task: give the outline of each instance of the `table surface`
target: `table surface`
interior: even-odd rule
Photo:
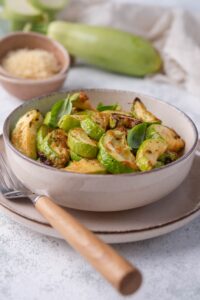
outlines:
[[[94,300],[102,299],[106,300],[117,299],[122,299],[78,254],[63,241],[36,233],[14,222],[0,212],[0,300],[7,300],[47,300],[81,299]],[[139,242],[114,246],[114,248],[142,270],[144,278],[143,286],[137,294],[127,299],[146,300],[177,300],[200,300],[200,223],[198,218],[183,228],[161,237]],[[65,88],[102,87],[135,90],[162,98],[168,102],[169,98],[185,110],[187,110],[183,102],[192,101],[198,106],[198,100],[184,91],[162,84],[153,84],[149,81],[145,81],[108,74],[97,70],[80,67],[71,70]],[[10,96],[0,87],[0,133],[4,119],[13,108],[19,105],[21,101]],[[195,1],[174,1],[162,1],[166,4],[176,5],[181,3],[185,7],[198,6]],[[198,119],[200,115],[197,110],[197,114],[189,112],[199,125]],[[141,1],[155,4],[155,1]]]

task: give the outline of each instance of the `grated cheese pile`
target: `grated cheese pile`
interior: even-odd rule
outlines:
[[[9,52],[5,57],[2,62],[2,67],[9,73],[13,76],[26,79],[44,79],[52,76],[59,72],[61,68],[56,58],[53,54],[41,49],[19,49],[14,51]]]

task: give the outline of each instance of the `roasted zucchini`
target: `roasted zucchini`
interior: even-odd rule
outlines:
[[[167,143],[162,139],[160,139],[156,138],[158,139],[148,139],[143,142],[139,148],[136,155],[136,163],[140,170],[143,171],[148,171],[156,167],[157,162],[159,157],[167,150]]]
[[[44,122],[42,116],[38,110],[32,110],[28,112],[20,118],[11,134],[11,141],[16,148],[27,156],[54,167],[61,168],[73,172],[92,174],[103,174],[108,173],[115,174],[147,171],[164,166],[178,159],[184,152],[185,142],[173,129],[161,124],[160,120],[150,112],[147,109],[140,99],[136,98],[130,110],[125,112],[117,103],[108,105],[101,103],[94,109],[87,95],[81,91],[76,93],[69,94],[63,99],[58,100],[45,115]]]
[[[136,98],[133,102],[131,110],[132,111],[132,115],[137,119],[141,120],[142,122],[157,123],[161,123],[161,122],[155,115],[148,111],[146,107],[142,101],[138,98]]]
[[[146,138],[163,138],[166,142],[168,146],[167,149],[170,151],[178,152],[184,148],[185,144],[185,143],[183,140],[173,129],[169,128],[166,126],[158,124],[153,124],[147,129]]]
[[[125,132],[117,129],[113,130],[108,130],[101,138],[99,142],[99,146],[100,150],[98,156],[98,160],[103,164],[107,171],[114,174],[123,173],[128,173],[137,171],[137,166],[135,162],[135,158],[130,149],[128,145],[126,140],[126,136]]]
[[[43,142],[45,137],[46,137],[49,132],[51,132],[51,127],[50,129],[47,125],[43,124],[39,129],[37,133],[37,148],[39,152],[41,148],[40,148]]]
[[[74,152],[70,150],[70,156],[72,161],[80,161],[82,158],[83,160],[83,158]]]
[[[141,123],[141,121],[137,119],[132,117],[125,114],[120,114],[115,112],[110,114],[110,123],[109,121],[110,128],[115,129],[113,128],[120,127],[124,127],[129,129],[134,127],[136,125]]]
[[[74,161],[69,164],[70,165],[65,168],[66,172],[67,171],[78,173],[93,174],[105,174],[106,172],[106,170],[103,165],[101,165],[99,161],[96,159],[82,159],[79,161]]]
[[[82,128],[73,128],[75,129],[71,129],[68,134],[68,145],[71,151],[72,151],[82,157],[87,158],[96,158],[98,150],[97,143],[97,142],[89,138]]]
[[[33,159],[37,159],[37,155],[36,140],[37,132],[43,121],[43,117],[39,111],[34,109],[34,110],[29,111],[20,118],[16,124],[16,125],[11,135],[11,141],[12,143],[16,148],[18,150],[25,155]]]
[[[79,115],[64,115],[60,120],[58,123],[58,127],[65,130],[67,132],[71,129],[78,127],[80,127],[80,123],[81,119],[83,119],[85,118]]]
[[[61,168],[65,167],[68,162],[70,158],[69,151],[67,147],[67,137],[64,130],[60,129],[55,129],[47,134],[44,139],[39,148],[38,155],[40,159],[40,161],[46,164],[54,167]]]
[[[104,133],[108,124],[108,116],[105,114],[97,112],[81,121],[81,126],[88,136],[98,141],[100,138]]]

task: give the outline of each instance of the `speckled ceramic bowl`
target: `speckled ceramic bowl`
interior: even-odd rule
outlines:
[[[11,94],[23,100],[28,100],[38,96],[44,95],[51,92],[55,91],[62,87],[67,75],[67,72],[70,66],[70,59],[69,55],[67,51],[62,45],[55,41],[43,35],[35,33],[16,32],[16,33],[9,34],[1,39],[0,40],[0,82],[5,89]],[[13,76],[5,71],[1,66],[1,61],[9,51],[11,51],[22,48],[35,49],[41,49],[45,50],[54,54],[61,67],[60,72],[50,77],[45,79],[33,80],[13,77]]]
[[[37,108],[43,113],[47,112],[54,102],[66,95],[69,92],[53,94],[39,99],[34,99],[25,103],[16,109],[10,114],[5,122],[3,132],[7,156],[11,167],[19,179],[30,189],[39,194],[46,194],[54,198],[56,202],[64,206],[82,210],[95,211],[115,211],[124,210],[146,205],[162,198],[171,192],[182,183],[191,168],[197,145],[198,137],[197,130],[191,119],[183,113],[174,107],[170,105],[151,97],[132,92],[109,90],[85,90],[95,106],[101,101],[107,104],[118,102],[124,109],[128,109],[132,101],[135,97],[139,97],[145,104],[149,110],[156,114],[166,125],[173,128],[182,136],[186,143],[185,152],[183,156],[178,160],[162,168],[143,173],[139,173],[112,175],[89,175],[72,173],[50,167],[28,158],[17,151],[12,145],[9,138],[11,132],[18,118],[30,109]]]

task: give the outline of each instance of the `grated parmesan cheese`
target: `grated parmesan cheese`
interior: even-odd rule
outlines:
[[[54,54],[41,49],[21,49],[9,52],[5,57],[2,62],[2,67],[9,73],[13,76],[26,79],[44,79],[52,76],[59,72],[61,68]]]

